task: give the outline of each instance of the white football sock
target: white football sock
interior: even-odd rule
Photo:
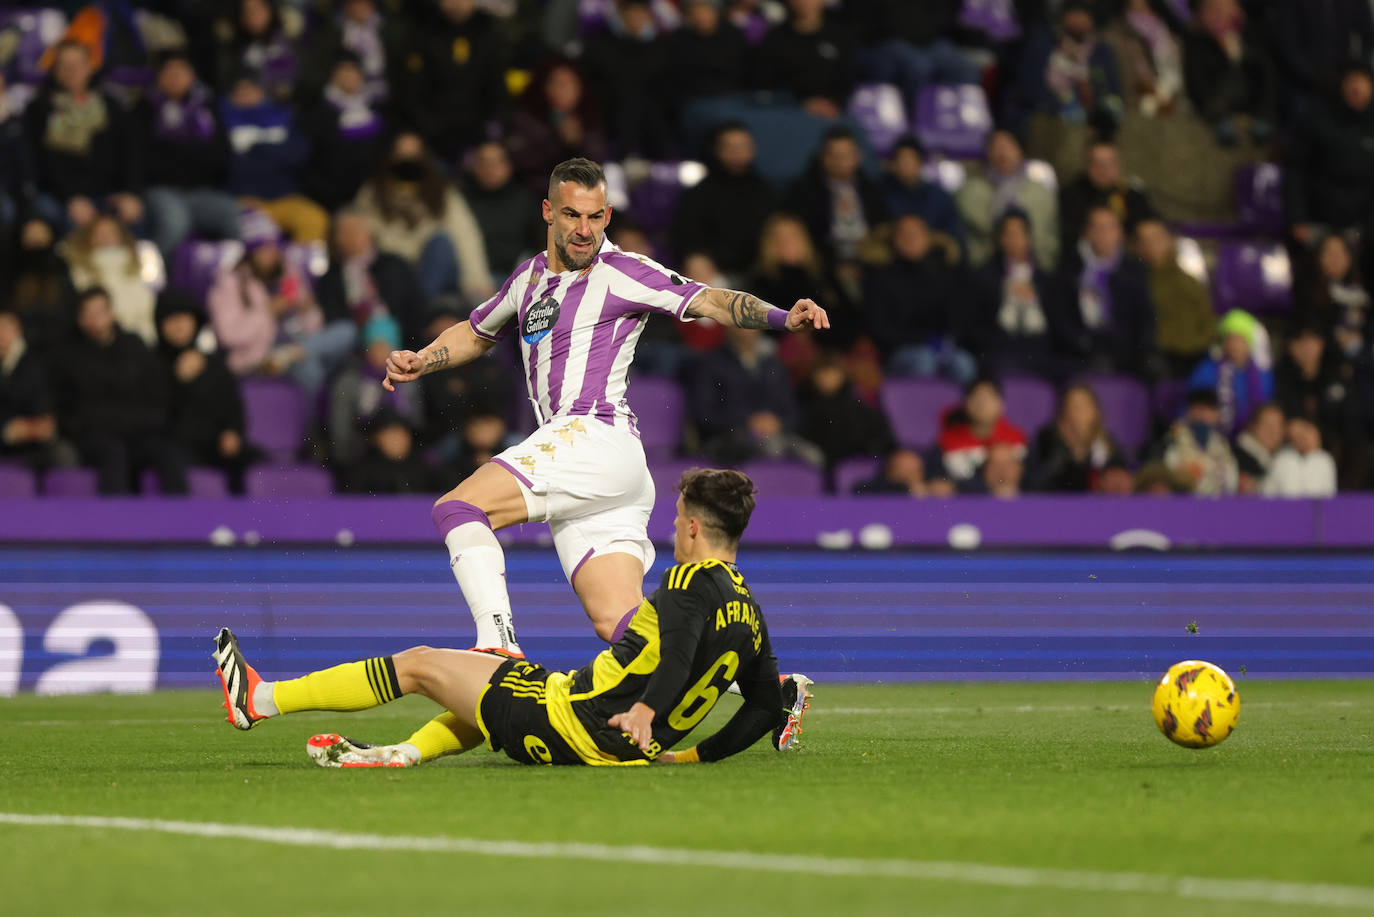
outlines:
[[[451,561],[450,566],[472,614],[477,630],[475,647],[501,649],[513,653],[521,652],[515,636],[508,593],[506,589],[504,552],[490,527],[476,521],[464,523],[449,531],[445,538]]]
[[[259,682],[254,689],[251,700],[254,712],[260,716],[267,717],[279,715],[279,711],[275,703],[273,693],[275,683],[263,680]]]

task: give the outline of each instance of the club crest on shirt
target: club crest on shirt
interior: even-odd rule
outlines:
[[[529,308],[521,328],[522,337],[526,344],[533,346],[549,334],[558,319],[560,312],[560,303],[550,295],[546,294]]]

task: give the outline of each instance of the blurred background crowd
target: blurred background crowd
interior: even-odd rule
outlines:
[[[9,493],[423,493],[446,489],[533,426],[513,347],[388,395],[377,383],[391,349],[418,348],[491,294],[521,261],[545,246],[539,206],[552,165],[578,154],[607,164],[615,243],[712,285],[746,289],[781,307],[808,296],[831,310],[832,332],[784,337],[654,319],[642,336],[629,398],[640,414],[652,465],[672,470],[694,460],[750,466],[800,492],[1015,496],[1030,491],[1318,497],[1371,486],[1374,368],[1366,238],[1374,212],[1374,19],[1370,0],[330,0],[52,0],[0,6],[0,490]]]

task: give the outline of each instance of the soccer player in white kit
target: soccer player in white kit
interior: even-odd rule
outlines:
[[[489,350],[514,328],[518,335],[529,395],[540,427],[529,438],[495,457],[437,501],[432,515],[449,551],[452,570],[477,625],[476,649],[521,659],[506,586],[504,553],[493,532],[524,522],[548,522],[563,569],[600,638],[615,642],[644,598],[641,584],[656,555],[646,529],[656,494],[626,395],[627,375],[644,322],[655,313],[686,321],[707,317],[733,327],[795,331],[830,327],[826,311],[811,300],[799,300],[789,309],[778,309],[746,293],[709,287],[679,275],[644,257],[623,252],[604,235],[611,216],[604,173],[598,164],[579,157],[554,167],[542,211],[548,227],[547,250],[519,266],[493,297],[419,351],[395,351],[387,358],[386,388],[471,361]]]

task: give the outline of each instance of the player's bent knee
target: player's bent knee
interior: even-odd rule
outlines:
[[[436,651],[431,647],[422,645],[413,647],[396,654],[392,658],[396,671],[398,683],[403,694],[418,694],[429,696],[433,681],[433,668],[435,661]]]

